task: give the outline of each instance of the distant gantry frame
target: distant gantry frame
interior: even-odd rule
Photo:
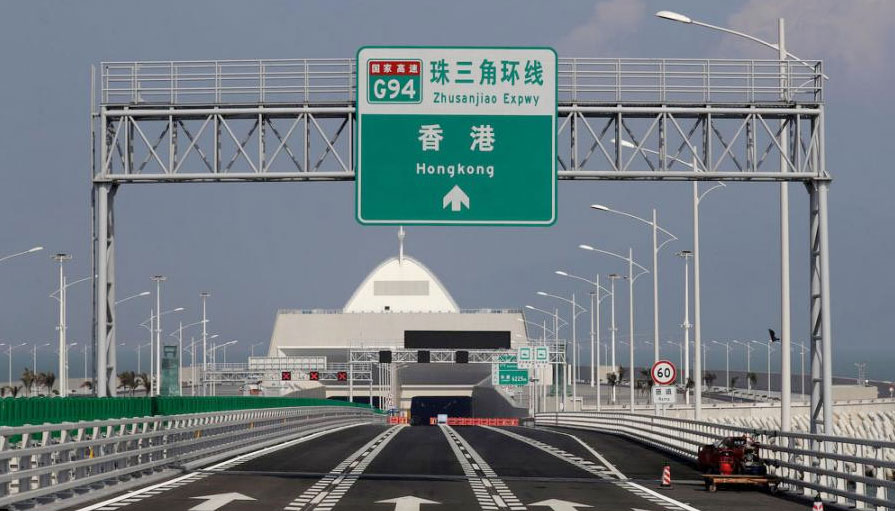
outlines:
[[[804,182],[810,197],[810,295],[812,354],[812,424],[832,433],[831,346],[827,198],[831,178],[825,167],[823,75],[821,61],[763,60],[560,58],[558,73],[557,169],[560,180],[722,181]],[[355,59],[288,59],[148,62],[105,62],[92,74],[91,141],[94,225],[95,303],[95,387],[99,396],[116,394],[114,197],[119,186],[128,183],[303,181],[354,181]]]

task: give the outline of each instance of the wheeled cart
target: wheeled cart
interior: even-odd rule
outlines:
[[[747,485],[767,488],[772,493],[776,493],[781,480],[777,476],[757,475],[731,474],[727,475],[719,474],[704,474],[703,478],[707,492],[713,492],[717,491],[719,485]]]

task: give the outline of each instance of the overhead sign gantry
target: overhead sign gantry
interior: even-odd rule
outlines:
[[[365,47],[357,55],[357,128],[356,217],[363,224],[514,225],[549,225],[556,218],[556,89],[557,59],[554,50],[542,48],[463,48]]]

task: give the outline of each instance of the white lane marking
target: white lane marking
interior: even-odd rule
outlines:
[[[342,497],[347,493],[367,467],[405,425],[396,425],[379,434],[353,453],[331,470],[329,474],[320,479],[312,486],[304,491],[284,508],[287,511],[308,511],[315,510],[324,511],[336,506]]]
[[[478,502],[481,509],[490,511],[509,508],[516,511],[526,511],[526,507],[509,489],[482,457],[473,449],[471,445],[449,426],[439,425],[458,461]]]
[[[114,498],[76,510],[77,511],[95,511],[130,498],[145,498],[153,494],[157,494],[159,489],[165,491],[172,485],[182,481],[192,482],[208,476],[210,474],[204,473],[191,473],[160,483],[130,492]],[[352,424],[314,433],[297,439],[296,439],[238,456],[212,466],[203,470],[215,470],[239,462],[247,461],[251,458],[262,456],[271,452],[309,441],[324,435],[354,427],[361,424]]]
[[[614,481],[615,485],[632,492],[640,497],[669,509],[688,511],[700,511],[700,510],[631,481],[613,466],[614,473],[621,474],[622,480]],[[568,462],[600,477],[606,478],[606,474],[597,473],[592,466],[580,462],[581,458],[576,456],[566,457],[561,454],[565,451],[526,436],[489,426],[480,426],[505,435],[533,446]],[[599,459],[605,459],[601,455]]]
[[[572,438],[585,448],[585,449],[602,463],[620,479],[627,480],[628,478],[602,455],[599,453],[586,443],[576,436],[568,433],[561,432],[550,430],[543,430],[553,433],[567,436]]]

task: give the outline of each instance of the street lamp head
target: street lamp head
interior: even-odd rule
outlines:
[[[68,254],[62,253],[58,253],[51,257],[53,259],[61,263],[61,262],[65,261],[73,259],[72,258],[72,256]]]
[[[611,211],[609,210],[611,209],[604,205],[598,204],[593,204],[589,206],[591,207],[589,208],[600,211]],[[623,144],[624,146],[624,141]]]
[[[218,335],[220,334],[214,334],[212,335],[207,337],[207,339],[214,339],[220,336]]]
[[[693,255],[693,251],[691,250],[681,250],[676,254],[682,257],[687,257]]]
[[[535,307],[534,307],[530,305],[525,305],[524,307],[527,309],[531,310],[535,310]]]
[[[157,282],[164,281],[166,280],[166,277],[161,275],[155,275],[150,279]]]
[[[149,291],[146,291],[142,292],[137,295],[138,297],[147,296],[151,294],[151,292]]]
[[[582,244],[578,246],[581,249],[590,251],[594,251],[594,247],[593,247],[589,245]]]
[[[636,149],[637,147],[636,145],[629,141],[622,139],[619,144],[623,147]],[[612,138],[614,139],[611,139],[611,143],[616,143],[616,139]]]
[[[658,12],[654,15],[660,18],[683,23],[692,23],[692,19],[689,17],[682,14],[671,11],[663,10]]]
[[[179,312],[185,310],[185,308],[183,307],[179,307],[175,309],[174,308],[172,312]]]
[[[535,294],[542,296],[547,296],[549,295],[545,292],[541,291],[537,291],[537,293]]]
[[[557,275],[562,276],[568,276],[568,273],[564,271],[560,270],[556,270],[554,273]]]
[[[40,251],[44,249],[44,247],[40,246],[35,246],[27,251],[27,253],[32,253]]]
[[[206,298],[210,296],[210,293],[208,292],[201,292],[200,295],[200,297]]]
[[[610,279],[613,280],[621,278],[621,275],[620,275],[616,273],[612,273],[608,275],[609,280]]]

